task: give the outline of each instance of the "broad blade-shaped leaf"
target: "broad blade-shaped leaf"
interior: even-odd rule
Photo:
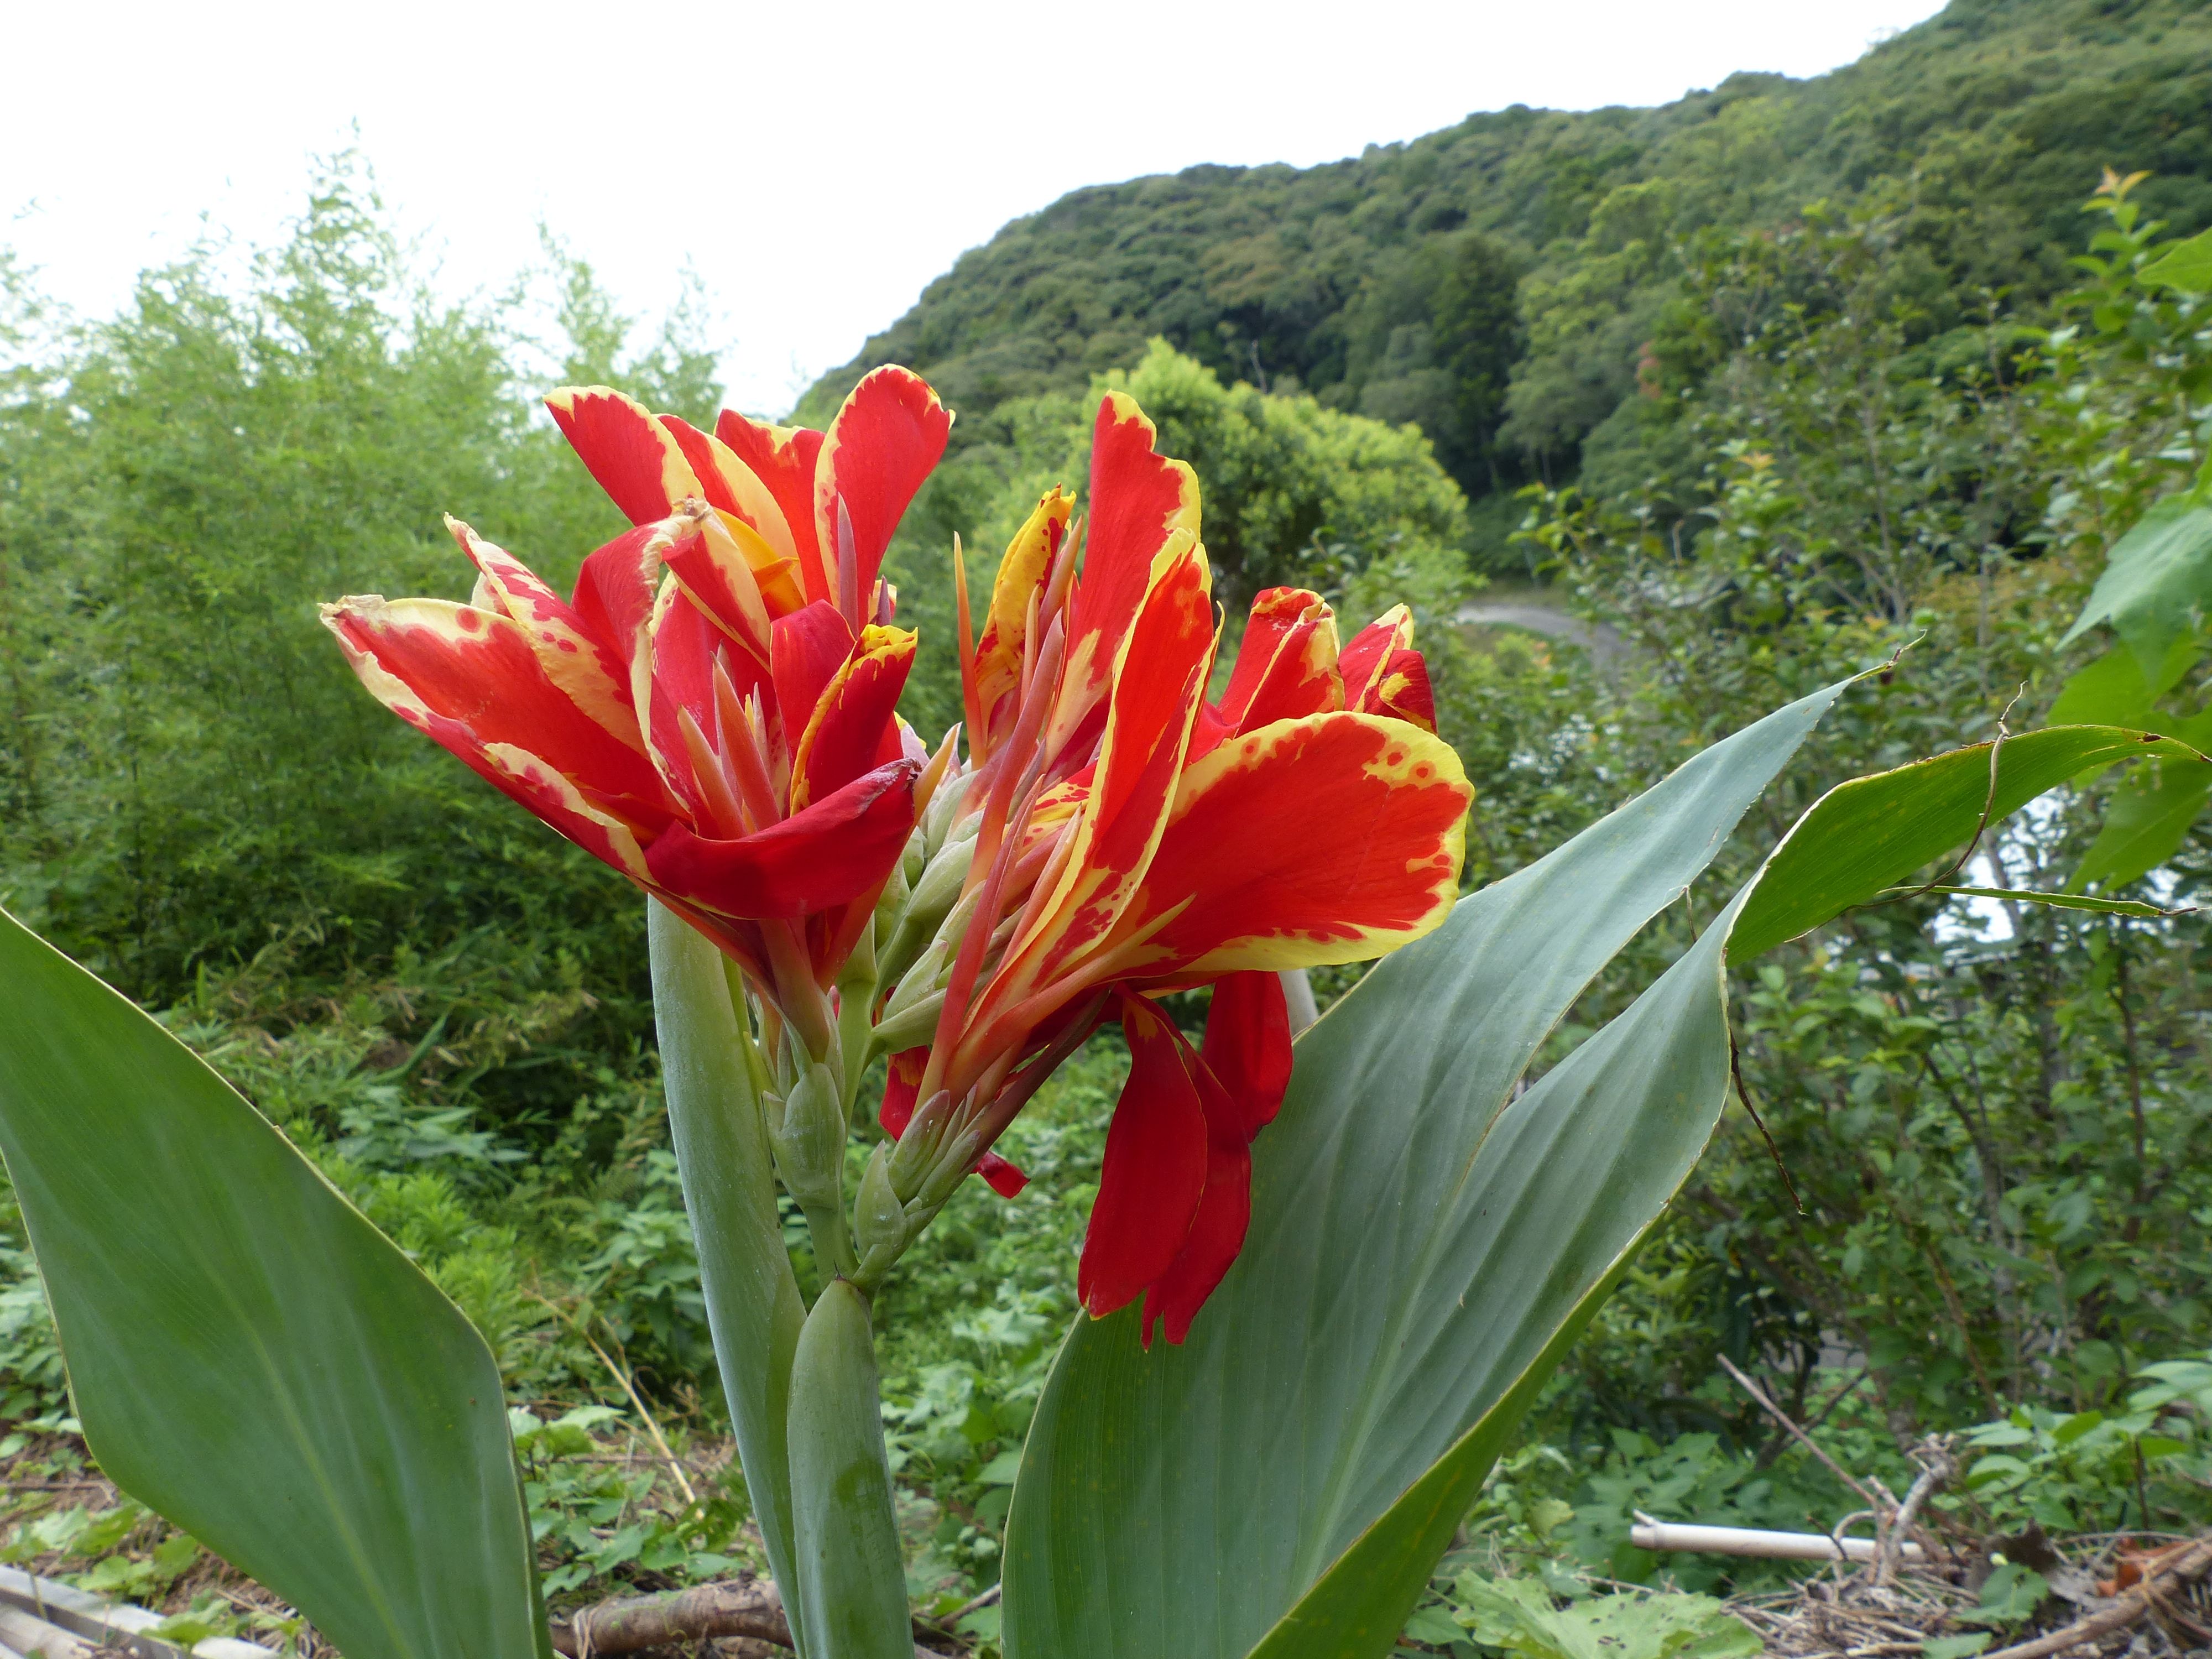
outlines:
[[[2212,292],[2212,230],[2207,230],[2168,246],[2139,272],[2140,280],[2147,283],[2166,285],[2185,292],[2199,294]]]
[[[2110,623],[2136,657],[2145,678],[2159,678],[2175,642],[2198,625],[2212,602],[2212,490],[2202,485],[2191,492],[2157,502],[2116,543],[2085,606],[2060,643],[2069,643],[2100,623]]]
[[[0,1142],[50,1297],[77,1407],[92,1451],[114,1481],[298,1607],[349,1659],[550,1659],[498,1372],[489,1349],[459,1310],[240,1096],[157,1024],[8,917],[0,921]]]
[[[2078,888],[2094,883],[2108,890],[2126,885],[2166,861],[2178,848],[2212,796],[2212,765],[2172,763],[2148,766],[2122,782],[2111,799],[2103,826],[2069,884]]]
[[[749,1493],[776,1581],[787,1588],[795,1583],[787,1420],[793,1362],[806,1312],[783,1243],[765,1125],[743,1054],[738,1018],[720,951],[710,942],[657,902],[648,901],[648,936],[659,1051],[672,1136],[696,1249],[716,1354]],[[787,1612],[804,1640],[805,1610],[798,1596],[787,1596]]]
[[[1729,948],[1730,959],[1741,963],[1872,899],[1931,862],[1964,848],[1986,810],[1991,827],[2028,801],[2078,775],[2121,762],[2159,757],[2178,774],[2212,777],[2212,763],[2187,744],[2148,732],[2113,726],[2056,726],[2007,739],[1997,755],[1996,787],[1991,794],[1991,744],[1975,745],[1841,784],[1826,793],[1797,823],[1780,847],[1742,915]]]
[[[1589,980],[1660,908],[1681,896],[1841,687],[1796,703],[1711,749],[1540,863],[1463,901],[1437,934],[1390,957],[1300,1040],[1291,1090],[1277,1123],[1255,1143],[1254,1220],[1243,1254],[1181,1347],[1138,1352],[1129,1316],[1077,1326],[1062,1351],[1030,1437],[1011,1517],[1006,1580],[1007,1640],[1018,1659],[1246,1655],[1396,1504],[1413,1503],[1412,1538],[1456,1522],[1455,1473],[1431,1471],[1502,1405],[1508,1417],[1693,1160],[1719,1105],[1712,1056],[1726,1073],[1715,935],[1648,995],[1708,1006],[1694,1066],[1629,1053],[1635,1026],[1545,1087],[1544,1100],[1589,1099],[1576,1079],[1616,1063],[1652,1080],[1620,1121],[1589,1127],[1503,1107],[1540,1044]],[[1433,1559],[1417,1549],[1377,1563],[1343,1612],[1312,1615],[1281,1653],[1360,1654],[1386,1649]],[[1540,1180],[1572,1146],[1619,1176],[1555,1183]]]

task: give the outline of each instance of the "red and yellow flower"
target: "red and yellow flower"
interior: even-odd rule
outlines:
[[[725,411],[711,435],[602,387],[562,390],[547,404],[580,457],[636,527],[587,556],[567,601],[520,561],[454,520],[447,523],[478,574],[469,601],[353,596],[323,607],[323,617],[371,694],[540,817],[687,918],[745,968],[819,1056],[828,1041],[826,994],[913,830],[924,758],[893,713],[916,648],[915,634],[890,626],[894,599],[878,576],[885,547],[911,497],[942,453],[951,418],[924,383],[902,369],[879,369],[860,382],[826,433],[775,427]]]
[[[937,1147],[936,1164],[973,1167],[1057,1060],[1102,1019],[1118,1015],[1129,1040],[1133,1067],[1112,1126],[1078,1285],[1086,1309],[1099,1316],[1143,1296],[1146,1340],[1157,1321],[1177,1341],[1240,1248],[1249,1215],[1249,1141],[1274,1115],[1290,1077],[1290,1036],[1277,970],[1370,959],[1439,925],[1455,901],[1470,791],[1454,752],[1435,735],[1425,672],[1401,609],[1338,647],[1333,614],[1316,594],[1277,588],[1260,595],[1221,704],[1204,702],[1216,645],[1210,568],[1199,538],[1199,494],[1188,467],[1156,453],[1154,428],[1125,395],[1109,394],[1098,415],[1081,580],[1076,580],[1070,500],[1047,495],[1001,564],[981,640],[963,662],[974,765],[963,808],[980,816],[963,905],[970,918],[946,975],[934,1044],[898,1055],[884,1109],[885,1127]],[[1217,984],[1204,1049],[1194,1049],[1153,1000],[1164,992]]]

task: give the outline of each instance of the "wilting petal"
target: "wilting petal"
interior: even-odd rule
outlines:
[[[795,813],[902,752],[894,712],[915,657],[917,636],[913,631],[870,625],[865,628],[851,653],[820,695],[794,747],[790,788],[791,808]],[[797,710],[786,711],[787,721],[798,720]]]
[[[647,850],[646,861],[654,883],[707,910],[746,919],[795,918],[840,905],[880,885],[902,852],[914,822],[913,789],[921,768],[902,758],[867,775],[796,815],[750,836],[734,840],[704,840],[679,822],[671,825]]]
[[[769,658],[770,616],[754,574],[753,562],[739,538],[767,550],[754,531],[717,509],[702,515],[696,532],[673,542],[663,554],[666,566],[699,609],[744,650],[765,664]]]
[[[771,669],[777,707],[783,721],[787,751],[795,750],[826,688],[848,661],[858,641],[834,605],[818,600],[790,615],[777,618],[772,628]]]
[[[975,650],[975,670],[978,709],[987,730],[973,735],[985,743],[1005,735],[1021,684],[1027,623],[1032,601],[1041,594],[1066,533],[1073,502],[1056,487],[1046,495],[1011,542],[999,568],[986,621]]]
[[[1011,1199],[1018,1196],[1027,1186],[1029,1178],[1020,1168],[995,1152],[986,1152],[975,1165],[975,1172],[1003,1198]]]
[[[1207,1131],[1191,1051],[1162,1012],[1144,999],[1124,995],[1121,1012],[1131,1054],[1131,1069],[1109,1127],[1100,1180],[1079,1266],[1079,1298],[1092,1317],[1103,1317],[1133,1300],[1165,1273],[1187,1240],[1207,1181]]]
[[[811,428],[781,427],[724,410],[717,420],[715,436],[758,478],[775,501],[790,532],[804,601],[835,600],[834,571],[828,570],[817,542],[814,501],[818,457],[826,434]]]
[[[434,599],[351,597],[323,607],[323,621],[338,638],[357,674],[374,696],[472,764],[495,746],[511,746],[537,765],[568,778],[582,799],[650,835],[669,817],[666,796],[645,754],[634,721],[627,731],[611,730],[553,677],[521,624],[506,614]]]
[[[1193,984],[1238,970],[1320,965],[1371,958],[1421,936],[1442,922],[1455,901],[1471,792],[1456,755],[1436,736],[1395,720],[1345,712],[1279,723],[1225,743],[1190,766],[1182,775],[1167,828],[1115,933],[1123,940],[1155,928],[1140,951],[1148,982]]]
[[[1333,612],[1318,595],[1304,590],[1280,587],[1263,591],[1255,600],[1239,653],[1219,708],[1226,735],[1239,735],[1277,720],[1341,709],[1346,702],[1337,665],[1338,650]]]
[[[656,417],[682,452],[710,506],[734,517],[759,538],[774,561],[797,560],[798,544],[780,500],[752,468],[719,436],[700,431],[678,417],[665,414]]]
[[[825,595],[808,597],[834,597],[839,499],[850,519],[859,563],[858,594],[863,608],[869,607],[884,552],[908,505],[943,453],[952,420],[928,385],[906,369],[888,366],[871,371],[848,397],[825,436],[817,461],[813,502],[815,536],[830,585]]]
[[[1390,656],[1395,652],[1413,649],[1413,623],[1410,611],[1402,604],[1391,608],[1346,642],[1340,654],[1339,666],[1344,685],[1345,707],[1357,710],[1364,708],[1364,700],[1373,688]]]
[[[1237,1124],[1247,1140],[1275,1118],[1291,1079],[1293,1052],[1285,997],[1279,975],[1273,970],[1228,974],[1214,985],[1201,1054],[1234,1110]]]
[[[1358,709],[1407,720],[1431,733],[1437,729],[1433,694],[1423,656],[1412,649],[1395,650],[1359,700]]]
[[[1187,464],[1156,453],[1157,429],[1127,393],[1111,391],[1102,402],[1094,429],[1082,574],[1073,598],[1063,695],[1048,732],[1048,751],[1056,754],[1066,749],[1107,694],[1107,682],[1121,646],[1144,599],[1155,558],[1179,532],[1196,541],[1201,523],[1196,475]]]
[[[603,386],[561,387],[545,398],[546,408],[595,479],[635,526],[666,518],[685,497],[702,497],[703,488],[673,435],[644,407],[622,393]]]

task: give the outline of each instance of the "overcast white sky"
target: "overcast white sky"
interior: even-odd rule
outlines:
[[[629,309],[657,319],[690,258],[713,295],[732,402],[780,412],[814,374],[848,358],[964,249],[1073,187],[1208,162],[1311,164],[1443,127],[1478,109],[1660,103],[1745,69],[1815,75],[1941,9],[1936,0],[1550,0],[1547,4],[1177,1],[1135,8],[950,0],[934,6],[669,1],[657,7],[407,0],[364,8],[258,3],[60,5],[13,0],[0,13],[9,90],[0,100],[0,238],[42,270],[45,289],[84,313],[112,309],[139,270],[181,252],[207,216],[247,240],[275,237],[301,204],[309,158],[359,139],[402,223],[433,252],[452,291],[501,288],[535,258],[541,220],[592,263]]]

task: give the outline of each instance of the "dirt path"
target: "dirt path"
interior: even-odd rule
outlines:
[[[1594,624],[1531,598],[1515,597],[1504,602],[1469,604],[1455,613],[1455,622],[1468,625],[1516,627],[1585,649],[1595,661],[1605,662],[1618,656],[1625,649],[1626,642],[1615,630],[1600,624]]]

